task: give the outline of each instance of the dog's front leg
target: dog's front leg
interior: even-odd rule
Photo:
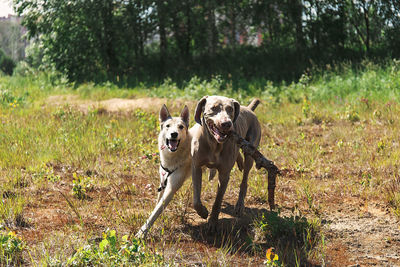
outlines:
[[[144,238],[147,234],[148,231],[159,216],[172,199],[173,196],[180,186],[181,184],[174,186],[173,187],[169,181],[165,189],[164,193],[160,192],[159,195],[162,194],[162,196],[155,207],[150,216],[140,229],[136,235],[137,238]]]
[[[202,171],[201,167],[195,166],[193,164],[192,169],[192,173],[193,193],[193,202],[194,208],[198,214],[199,215],[205,220],[208,216],[208,211],[206,207],[202,205],[200,196],[201,197],[202,177]]]
[[[219,170],[219,181],[217,195],[214,203],[212,209],[208,223],[209,230],[212,234],[213,233],[217,231],[218,223],[218,218],[221,208],[222,201],[228,184],[230,175],[230,171],[224,172],[220,172]]]

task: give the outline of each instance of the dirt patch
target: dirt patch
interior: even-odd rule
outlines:
[[[63,106],[67,105],[73,107],[81,112],[86,113],[92,110],[98,110],[99,112],[110,113],[127,113],[131,112],[136,109],[140,109],[152,111],[158,111],[163,104],[165,104],[170,108],[182,108],[185,104],[191,106],[195,105],[193,101],[185,101],[180,99],[174,100],[163,98],[149,97],[133,99],[128,99],[114,98],[100,101],[96,101],[80,99],[78,95],[55,95],[48,97],[46,102],[48,105],[55,106]]]
[[[325,231],[327,239],[327,254],[328,262],[334,266],[338,263],[345,263],[346,265],[363,266],[400,266],[400,227],[398,221],[386,211],[377,204],[371,204],[367,207],[363,205],[351,204],[350,201],[339,206],[337,212],[326,215],[328,222],[325,227]]]

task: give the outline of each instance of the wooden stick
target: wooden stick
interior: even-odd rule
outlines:
[[[257,169],[264,168],[268,171],[268,202],[271,210],[275,209],[275,203],[274,199],[276,183],[276,177],[280,172],[276,165],[271,161],[267,159],[251,144],[246,140],[240,136],[235,132],[231,132],[231,136],[239,146],[242,150],[244,154],[248,154],[255,160]]]

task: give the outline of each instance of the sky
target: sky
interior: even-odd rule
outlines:
[[[9,15],[7,14],[15,14],[11,6],[12,6],[12,0],[0,0],[0,17],[5,17]]]

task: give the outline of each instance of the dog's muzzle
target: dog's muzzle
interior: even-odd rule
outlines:
[[[214,137],[218,143],[222,143],[226,141],[227,137],[228,137],[231,130],[231,127],[229,127],[229,130],[224,130],[220,128],[210,119],[211,120],[207,120],[207,126],[209,130]]]
[[[166,144],[168,148],[171,152],[173,152],[177,151],[178,147],[180,143],[180,140],[174,139],[168,139],[167,137],[166,142]]]

